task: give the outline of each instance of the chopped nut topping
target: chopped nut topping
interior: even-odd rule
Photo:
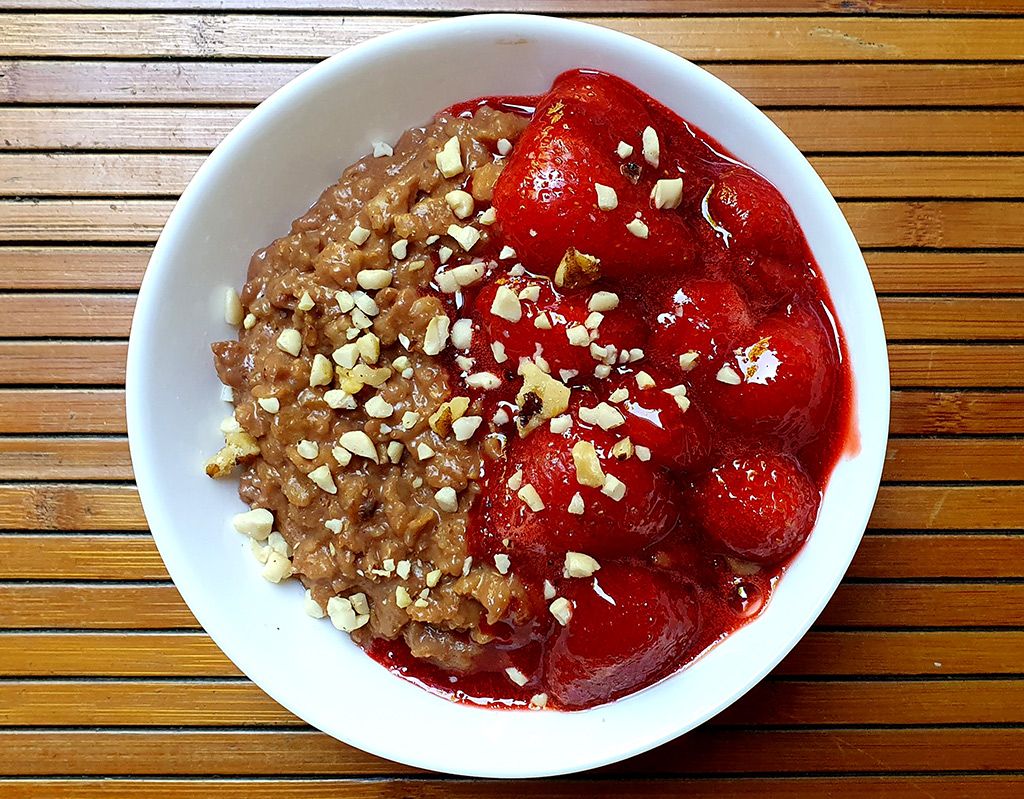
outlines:
[[[656,132],[650,125],[644,129],[642,135],[643,155],[646,162],[655,168],[659,166],[660,158],[660,142]]]
[[[369,605],[368,600],[365,594],[361,592],[350,595],[349,600],[353,608],[358,616],[369,615]]]
[[[681,177],[673,179],[661,179],[657,181],[651,194],[651,198],[656,209],[674,209],[679,206],[682,198],[682,192],[683,182]]]
[[[405,448],[401,441],[390,441],[387,446],[387,452],[388,460],[393,464],[398,464],[400,461]]]
[[[615,443],[610,452],[611,456],[619,460],[626,460],[633,455],[635,449],[629,436]]]
[[[316,442],[305,439],[302,439],[296,446],[296,452],[302,457],[308,460],[314,460],[319,454],[319,446]]]
[[[637,445],[635,448],[635,453],[637,457],[640,461],[646,462],[651,460],[651,452],[649,448],[643,446]]]
[[[512,151],[513,147],[512,143],[506,138],[500,138],[497,142],[497,148],[499,153],[503,156],[507,156]]]
[[[601,568],[597,560],[590,556],[583,553],[575,552],[570,551],[566,553],[563,571],[563,576],[569,578],[583,578],[590,577]]]
[[[495,341],[491,343],[491,350],[497,364],[506,362],[508,359],[505,346],[502,342]]]
[[[519,469],[508,479],[507,484],[508,488],[514,491],[518,491],[522,485],[523,477],[523,473],[521,469]]]
[[[337,488],[332,475],[328,466],[324,464],[311,471],[307,476],[320,488],[330,494],[337,494]]]
[[[568,624],[571,619],[573,607],[570,601],[563,597],[559,597],[550,603],[549,610],[559,624],[564,627]]]
[[[604,494],[619,502],[624,496],[626,492],[626,485],[612,475],[606,475],[604,484],[601,489]]]
[[[464,318],[456,321],[451,329],[451,340],[453,345],[458,349],[467,349],[471,346],[473,333],[472,320],[468,318]]]
[[[582,515],[585,510],[585,505],[580,493],[576,492],[571,499],[568,508],[568,512],[575,515]]]
[[[425,443],[422,442],[417,445],[416,453],[418,460],[423,461],[435,456],[436,452],[431,447]]]
[[[566,329],[566,333],[570,346],[590,347],[590,334],[586,327],[582,325],[576,324]]]
[[[440,569],[434,569],[427,573],[425,577],[426,584],[429,588],[433,588],[439,583],[442,573]]]
[[[228,288],[225,293],[224,312],[225,322],[232,326],[237,326],[243,322],[244,316],[243,308],[238,293],[232,288]]]
[[[232,518],[232,523],[236,531],[258,541],[266,540],[273,528],[274,516],[272,512],[266,509],[255,508],[247,512],[238,514]]]
[[[526,483],[517,491],[517,495],[533,512],[539,512],[545,508],[545,504],[532,484]]]
[[[362,288],[368,290],[380,290],[390,285],[392,281],[392,273],[386,269],[367,269],[359,272],[356,277],[358,285]]]
[[[365,625],[369,620],[369,614],[356,614],[350,599],[339,597],[331,597],[327,603],[327,614],[335,628],[344,632],[351,632]]]
[[[401,420],[401,425],[403,429],[408,430],[412,429],[420,420],[420,414],[412,411],[408,411],[403,413]]]
[[[588,441],[579,441],[573,446],[572,453],[575,469],[577,482],[582,485],[599,488],[605,485],[605,476],[598,457],[594,444]]]
[[[512,682],[519,686],[524,686],[528,681],[528,677],[515,667],[509,667],[504,670]]]
[[[617,409],[605,402],[601,402],[595,408],[589,408],[581,407],[579,411],[579,416],[582,421],[599,426],[605,430],[609,430],[624,424],[625,419],[621,412]]]
[[[557,596],[556,590],[552,583],[546,578],[543,583],[543,593],[544,599],[549,601],[553,599]]]
[[[445,200],[457,218],[464,219],[473,214],[474,210],[474,197],[469,193],[462,190],[455,190],[448,192],[445,196]]]
[[[278,583],[282,580],[288,578],[292,573],[292,564],[290,560],[279,552],[273,550],[268,552],[267,561],[261,573],[264,578],[273,583]]]
[[[588,303],[588,310],[592,312],[598,312],[602,313],[613,310],[619,306],[619,299],[618,295],[612,292],[604,291],[598,291],[593,294]]]
[[[591,330],[596,330],[600,325],[604,318],[604,314],[593,310],[584,321],[584,326]]]
[[[325,617],[326,613],[316,601],[311,597],[311,592],[308,588],[305,593],[303,604],[304,612],[309,616],[316,619],[321,619]]]
[[[360,330],[365,330],[372,327],[372,321],[366,313],[357,307],[350,314],[352,321],[356,328]],[[354,338],[352,329],[348,331],[350,338]]]
[[[446,246],[442,246],[438,251],[439,260],[441,264],[446,264],[454,252],[452,249]]]
[[[614,188],[595,182],[594,186],[597,198],[597,205],[600,210],[608,211],[615,209],[618,205],[618,200],[616,192]]]
[[[463,167],[460,142],[457,136],[452,136],[445,144],[442,149],[435,155],[435,162],[438,169],[445,178],[451,178],[463,171]]]
[[[450,319],[445,315],[441,314],[433,317],[428,324],[423,343],[423,352],[428,355],[433,356],[438,355],[445,347],[448,343]]]
[[[494,299],[490,308],[490,313],[513,323],[519,322],[522,317],[522,307],[518,296],[508,286],[503,284],[498,287]]]
[[[623,387],[621,387],[612,392],[612,393],[609,397],[609,401],[613,403],[618,403],[626,400],[629,396],[629,390]]]
[[[457,441],[466,441],[470,439],[479,427],[483,420],[481,416],[463,416],[452,422],[452,429]]]
[[[458,287],[466,287],[474,284],[482,279],[485,273],[486,269],[484,262],[480,261],[457,265],[447,273],[452,277]]]
[[[317,353],[314,357],[311,367],[309,382],[310,387],[314,387],[328,385],[332,382],[334,375],[334,368],[330,361],[324,355]]]
[[[687,390],[685,385],[681,384],[664,390],[664,392],[668,394],[674,398],[677,404],[684,413],[689,409],[691,403],[687,395]]]
[[[539,300],[540,294],[540,286],[535,284],[526,287],[519,292],[518,297],[521,301],[530,301],[535,302]]]
[[[691,350],[679,356],[679,365],[683,372],[688,372],[696,367],[699,357],[699,353]]]
[[[373,442],[365,432],[361,431],[349,431],[342,434],[339,440],[340,446],[355,455],[371,460],[376,463],[380,463],[376,448]]]
[[[367,364],[371,365],[376,364],[379,358],[381,349],[379,338],[371,332],[362,335],[356,342],[356,348],[361,359]]]
[[[280,408],[280,402],[278,398],[274,397],[270,397],[268,398],[258,398],[257,403],[262,409],[268,413],[275,414],[279,412]]]
[[[333,409],[354,410],[357,406],[354,396],[346,391],[338,389],[333,389],[324,392],[324,399],[328,406]]]
[[[742,381],[741,377],[731,366],[727,364],[720,369],[716,375],[718,381],[728,385],[740,385]]]
[[[280,334],[277,340],[277,347],[281,350],[295,357],[300,354],[302,343],[302,337],[298,330],[291,328],[286,328]]]
[[[379,308],[376,302],[368,295],[365,292],[357,290],[351,294],[354,305],[361,312],[369,317],[373,317],[379,313]],[[353,313],[353,318],[356,318]]]
[[[552,329],[552,325],[546,312],[542,312],[534,318],[534,326],[538,329],[548,330]]]
[[[454,489],[450,487],[444,487],[435,492],[435,500],[441,510],[448,512],[455,512],[458,507],[457,495]]]
[[[372,142],[373,154],[375,158],[390,156],[394,154],[393,148],[385,142],[379,141]]]
[[[518,372],[524,379],[523,386],[517,396],[517,403],[520,409],[516,419],[520,437],[524,437],[546,421],[565,412],[568,407],[571,392],[569,388],[543,371],[538,365],[524,360],[520,365]]]
[[[628,231],[635,236],[641,239],[647,239],[649,234],[648,226],[640,219],[632,219],[626,226]]]
[[[515,250],[509,246],[505,245],[502,249],[499,254],[499,259],[504,260],[512,259],[516,257]]]
[[[468,252],[481,238],[480,232],[473,227],[468,225],[462,227],[453,224],[448,227],[447,233],[459,243],[463,250]]]
[[[553,434],[561,434],[569,430],[572,425],[572,418],[568,413],[552,418],[549,425],[550,429]]]
[[[394,407],[379,395],[375,395],[365,402],[364,408],[367,414],[373,418],[384,419],[389,418],[394,411]]]
[[[372,232],[368,229],[364,228],[357,222],[355,226],[348,237],[349,241],[356,245],[358,247],[364,244],[369,238]]]
[[[497,220],[497,216],[496,209],[492,206],[487,209],[478,216],[477,221],[480,224],[487,226],[493,225]]]
[[[335,299],[342,313],[349,313],[355,306],[354,298],[350,292],[342,290],[335,293]]]
[[[469,387],[487,390],[493,390],[500,387],[501,381],[499,377],[490,372],[478,372],[480,373],[471,374],[466,377],[466,383]]]
[[[396,597],[396,604],[398,608],[403,609],[408,607],[414,603],[406,587],[401,585],[396,587],[395,593]]]
[[[560,288],[573,289],[581,288],[591,284],[600,279],[601,275],[599,261],[596,257],[579,252],[573,247],[569,247],[563,256],[554,276],[555,285]]]
[[[339,465],[343,467],[347,466],[351,461],[352,453],[340,446],[334,446],[331,451],[334,458]]]
[[[629,362],[635,362],[640,360],[644,358],[645,356],[644,350],[639,348],[633,348],[629,350]]]
[[[390,249],[392,256],[398,260],[404,260],[408,254],[408,240],[404,239],[401,239],[396,241],[392,244]]]
[[[308,311],[315,307],[315,303],[307,290],[302,295],[297,305],[298,310],[304,311]]]
[[[635,149],[630,145],[623,141],[620,141],[617,146],[616,152],[620,158],[625,159],[632,155]]]
[[[253,328],[257,322],[255,315],[251,313],[247,313],[244,318],[242,323],[245,330],[249,330]]]
[[[508,575],[510,568],[510,559],[508,555],[503,553],[499,553],[494,556],[494,560],[495,566],[499,573],[503,575]]]
[[[452,432],[452,423],[465,414],[469,406],[469,399],[465,397],[456,397],[440,405],[438,409],[429,419],[429,423],[434,432],[444,438]]]

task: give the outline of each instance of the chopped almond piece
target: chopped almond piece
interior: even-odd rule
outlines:
[[[334,368],[330,361],[322,354],[317,353],[314,357],[311,367],[309,382],[310,387],[316,387],[330,384],[334,376]]]
[[[520,488],[517,492],[517,496],[534,512],[539,512],[545,508],[545,504],[532,484],[527,483]]]
[[[337,494],[337,488],[332,475],[328,466],[324,464],[311,471],[307,476],[321,489],[330,494]]]
[[[599,209],[604,211],[613,210],[618,206],[618,199],[614,188],[595,182],[594,186],[597,199],[597,204]]]
[[[585,486],[600,488],[605,485],[605,475],[602,468],[593,443],[586,441],[579,441],[573,446],[572,453],[578,483]]]
[[[465,219],[474,213],[474,199],[471,194],[463,190],[455,190],[448,192],[445,196],[445,201],[458,219]]]
[[[642,134],[643,154],[645,161],[652,166],[658,168],[660,161],[660,142],[656,131],[652,127],[648,126],[644,130]]]
[[[371,460],[376,463],[380,463],[376,448],[373,442],[365,432],[361,431],[349,431],[341,435],[339,442],[340,446],[355,455]]]
[[[597,560],[590,556],[583,553],[575,552],[570,551],[566,553],[563,570],[563,576],[569,578],[583,578],[590,577],[601,568]]]
[[[366,269],[359,272],[356,277],[358,285],[362,288],[368,290],[380,290],[390,285],[392,281],[392,273],[386,269]]]
[[[279,335],[276,343],[279,349],[295,357],[300,354],[302,343],[302,337],[299,331],[293,328],[285,328]]]
[[[601,490],[604,494],[619,502],[624,496],[626,492],[626,485],[612,475],[607,474]]]
[[[550,603],[549,609],[551,613],[561,626],[566,626],[571,619],[573,607],[570,601],[563,597],[559,597]]]
[[[638,238],[647,239],[649,234],[648,226],[639,218],[635,218],[626,225],[627,230],[632,234]]]
[[[232,326],[237,326],[243,322],[244,316],[243,308],[237,292],[232,288],[228,288],[225,293],[224,314],[225,322]]]
[[[679,364],[682,371],[687,372],[691,371],[697,364],[699,357],[699,353],[691,350],[679,356]]]
[[[274,523],[274,516],[271,511],[261,508],[254,508],[247,512],[238,514],[233,517],[232,523],[236,531],[244,534],[257,541],[265,541],[272,531]]]
[[[445,315],[441,314],[433,317],[428,324],[423,343],[423,352],[428,355],[432,356],[437,355],[444,349],[448,342],[450,319]]]
[[[576,515],[582,515],[585,510],[584,502],[579,492],[576,492],[571,499],[567,509],[569,513]]]
[[[731,366],[727,364],[720,369],[716,375],[718,381],[728,385],[740,385],[742,381],[741,377]]]
[[[348,237],[349,241],[356,245],[357,247],[363,245],[369,238],[372,232],[368,229],[364,228],[357,222],[355,226]]]
[[[435,492],[435,500],[441,510],[448,512],[455,512],[458,508],[458,504],[457,495],[454,489],[450,487],[444,487]]]
[[[651,198],[656,209],[674,209],[679,206],[682,198],[683,181],[681,177],[673,179],[661,179],[657,181],[651,194]]]
[[[513,323],[519,322],[522,317],[522,307],[518,296],[508,286],[503,284],[496,291],[494,299],[490,308],[490,313]]]
[[[445,144],[442,149],[435,155],[435,162],[438,169],[445,178],[451,178],[463,171],[463,166],[460,142],[457,136],[452,136]]]

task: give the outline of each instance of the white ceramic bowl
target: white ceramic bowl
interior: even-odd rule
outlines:
[[[216,643],[263,690],[305,721],[356,747],[407,764],[464,775],[514,777],[562,774],[613,762],[653,747],[697,726],[729,705],[762,678],[801,638],[834,592],[860,541],[878,487],[888,427],[889,389],[884,335],[873,288],[854,237],[826,187],[791,142],[747,100],[702,69],[646,42],[596,27],[549,18],[498,15],[467,17],[423,25],[362,44],[315,66],[270,97],[225,138],[183,193],[157,244],[142,286],[132,326],[126,382],[131,453],[141,499],[157,545],[182,596]],[[827,489],[815,531],[782,580],[764,614],[687,668],[656,685],[610,704],[578,713],[493,710],[451,703],[390,674],[327,623],[304,615],[298,581],[277,586],[266,582],[229,518],[241,509],[236,480],[214,481],[205,476],[201,464],[222,445],[217,426],[230,407],[222,402],[208,344],[236,336],[222,320],[223,289],[244,283],[249,255],[281,234],[375,140],[390,141],[452,103],[484,95],[544,93],[558,73],[578,66],[601,69],[623,77],[705,131],[774,182],[790,202],[826,278],[849,348],[861,451],[839,462]]]

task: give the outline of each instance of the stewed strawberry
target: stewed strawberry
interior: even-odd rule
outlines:
[[[648,568],[603,562],[600,569],[588,578],[563,580],[558,589],[571,608],[567,623],[557,631],[547,650],[545,677],[549,691],[563,707],[573,709],[612,699],[647,684],[671,671],[694,642],[700,625],[700,610],[692,589],[685,584],[673,583]]]
[[[821,494],[797,460],[789,455],[762,452],[758,454],[739,454],[709,471],[695,482],[690,497],[689,507],[711,543],[730,554],[760,563],[776,563],[794,554],[806,539],[816,519]]]

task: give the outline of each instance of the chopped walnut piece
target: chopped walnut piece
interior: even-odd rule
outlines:
[[[601,277],[600,262],[596,257],[579,252],[575,247],[569,247],[563,256],[554,276],[555,285],[560,288],[573,289],[582,288],[595,282]]]
[[[524,379],[523,386],[516,397],[520,411],[516,419],[520,437],[525,437],[546,421],[565,412],[568,407],[571,392],[569,388],[543,371],[540,367],[530,361],[523,361],[520,365],[518,372]]]
[[[469,399],[465,397],[455,397],[450,400],[441,404],[437,411],[429,417],[429,423],[434,432],[444,438],[452,432],[452,423],[463,416],[469,408]]]
[[[594,444],[588,441],[579,441],[573,446],[572,454],[576,472],[577,482],[582,485],[599,488],[603,487],[605,483],[605,475],[601,466]]]
[[[612,448],[610,452],[611,456],[619,460],[626,460],[633,456],[635,448],[629,436],[617,442]]]
[[[256,457],[260,451],[257,441],[240,427],[224,432],[226,444],[219,452],[205,463],[205,470],[208,476],[215,478],[221,478],[229,475],[237,465],[250,461]]]

